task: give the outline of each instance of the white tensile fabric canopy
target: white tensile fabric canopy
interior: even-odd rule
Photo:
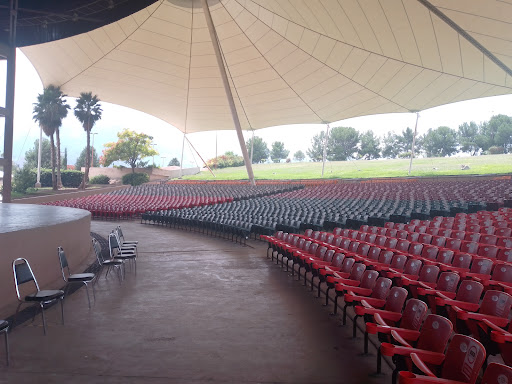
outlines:
[[[209,6],[242,129],[256,129],[285,124],[331,122],[362,115],[414,111],[463,100],[512,93],[512,0],[208,0]],[[212,41],[200,0],[162,0],[124,19],[91,32],[44,44],[21,48],[37,70],[45,86],[50,84],[59,85],[69,96],[78,96],[80,92],[91,91],[105,101],[130,107],[158,117],[186,133],[209,130],[234,129],[233,121]]]

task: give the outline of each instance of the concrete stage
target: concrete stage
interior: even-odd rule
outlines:
[[[90,227],[91,216],[89,211],[71,208],[22,204],[0,204],[0,293],[0,318],[4,318],[14,313],[17,303],[12,267],[12,261],[19,256],[28,259],[35,274],[41,288],[57,288],[63,286],[63,282],[57,252],[57,247],[62,246],[66,253],[71,269],[78,272],[82,265],[87,260],[91,250]]]

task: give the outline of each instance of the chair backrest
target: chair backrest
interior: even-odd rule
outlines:
[[[417,241],[424,244],[431,244],[432,239],[432,235],[427,233],[421,233]]]
[[[373,247],[370,247],[367,257],[368,259],[377,261],[379,259],[380,251],[381,253],[381,248],[375,246],[371,246]]]
[[[510,262],[512,262],[512,249],[502,248],[500,248],[498,252],[497,259],[501,261]]]
[[[344,239],[343,237],[339,246],[339,248],[346,250],[348,250],[348,249],[350,245],[351,241],[350,239],[345,237]]]
[[[452,261],[452,266],[457,268],[468,269],[468,271],[470,267],[472,262],[472,256],[468,254],[463,254],[461,253],[454,257]]]
[[[371,297],[373,298],[385,300],[389,294],[390,290],[392,286],[392,280],[388,278],[384,277],[379,277],[372,292]]]
[[[388,237],[384,245],[387,248],[391,249],[395,249],[396,245],[398,241],[398,239],[394,238]]]
[[[461,244],[462,241],[460,239],[448,238],[447,238],[445,246],[447,248],[456,251],[460,250]]]
[[[302,247],[305,245],[303,244],[307,241],[303,238],[300,238],[296,246],[297,248],[302,249]]]
[[[340,268],[343,264],[344,258],[345,260],[345,255],[342,253],[335,253],[332,259],[331,264],[332,267]]]
[[[331,249],[330,249],[325,252],[323,259],[323,261],[330,262],[331,262],[335,253],[335,251]]]
[[[67,277],[71,274],[69,267],[69,265],[66,257],[63,248],[59,246],[57,250],[58,255],[61,269],[62,275],[64,281],[67,281]]]
[[[40,290],[39,286],[27,259],[23,258],[16,258],[12,263],[15,285],[18,300],[21,300],[21,296],[19,288],[23,284],[31,282],[35,285],[37,291]]]
[[[427,304],[421,300],[415,299],[411,299],[407,301],[407,302],[402,314],[402,317],[400,323],[400,327],[408,329],[419,330],[427,314],[428,308]]]
[[[351,273],[352,267],[353,267],[355,263],[355,259],[353,258],[348,257],[343,260],[340,270],[340,272],[347,273]]]
[[[313,230],[311,229],[306,229],[305,232],[304,236],[307,237],[311,237],[311,236],[313,232]]]
[[[313,255],[316,254],[317,248],[318,250],[319,244],[317,243],[312,243],[309,248],[309,249],[308,253],[313,254]]]
[[[368,233],[366,236],[365,240],[367,243],[374,244],[375,240],[377,236],[377,234],[373,233]]]
[[[398,230],[396,236],[399,239],[405,239],[403,240],[407,239],[408,232],[405,230]]]
[[[461,241],[460,252],[465,253],[476,254],[478,249],[479,244],[477,242],[465,241]]]
[[[333,240],[332,245],[335,247],[340,247],[340,245],[344,238],[340,236],[335,236]]]
[[[401,312],[403,308],[405,302],[407,298],[408,292],[405,288],[393,286],[391,289],[387,297],[385,306],[385,310],[393,312]]]
[[[319,246],[316,251],[315,256],[316,257],[320,259],[323,259],[324,256],[327,251],[327,247],[323,246]]]
[[[412,242],[418,242],[420,235],[420,233],[416,232],[409,232],[407,235],[406,239]]]
[[[454,255],[454,251],[446,249],[440,249],[437,256],[436,261],[440,263],[446,264],[453,265],[452,263]],[[468,268],[466,269],[469,269],[469,264],[468,262]],[[471,263],[471,258],[470,261]]]
[[[409,259],[406,264],[404,268],[404,274],[413,275],[419,275],[419,273],[422,267],[422,261],[417,259]]]
[[[512,265],[508,264],[503,264],[499,263],[501,264],[495,264],[494,267],[492,274],[492,279],[496,281],[511,283],[512,281]]]
[[[359,286],[363,288],[371,289],[373,290],[376,284],[379,274],[377,271],[373,270],[365,270],[362,276],[361,281]]]
[[[439,247],[444,247],[446,243],[446,237],[442,236],[433,235],[431,242],[432,245],[435,245]]]
[[[384,235],[377,235],[374,242],[375,245],[383,247],[383,245],[384,247],[387,240],[387,237]]]
[[[357,254],[363,256],[367,257],[370,247],[370,245],[365,243],[360,243],[357,249]]]
[[[485,294],[479,309],[479,313],[493,316],[502,317],[508,317],[510,313],[512,306],[512,296],[507,293],[500,291],[492,290],[488,290]]]
[[[512,367],[505,365],[497,363],[490,363],[485,370],[480,384],[505,384],[512,383]]]
[[[464,240],[476,242],[479,242],[481,235],[479,232],[466,232],[466,234],[464,238]]]
[[[366,265],[362,263],[355,263],[352,267],[351,272],[350,270],[350,275],[349,279],[357,281],[360,281],[366,269]]]
[[[437,290],[447,292],[456,292],[460,280],[460,276],[458,273],[452,272],[442,272],[439,277],[436,288]]]
[[[481,368],[485,360],[486,354],[485,349],[481,343],[474,339],[468,336],[456,334],[451,341],[446,352],[441,375],[443,379],[453,380],[470,384],[474,384],[477,378]]]
[[[496,235],[490,234],[485,234],[480,237],[480,241],[478,241],[482,244],[496,245],[498,238]]]
[[[498,247],[491,245],[482,244],[478,248],[477,254],[484,257],[492,259],[496,259],[499,249]]]
[[[410,254],[418,256],[421,255],[423,247],[423,244],[419,243],[411,243],[408,251]]]
[[[484,287],[481,283],[476,281],[470,280],[463,280],[460,285],[457,291],[456,300],[472,303],[479,303]]]
[[[473,261],[470,271],[473,273],[481,274],[486,275],[490,275],[492,270],[493,264],[492,260],[483,258],[481,259],[477,259]]]
[[[348,251],[351,252],[356,253],[357,251],[357,249],[360,243],[357,241],[352,241],[349,246]]]
[[[325,244],[326,243],[331,245],[334,240],[334,235],[332,234],[326,234]]]
[[[436,246],[432,245],[424,245],[422,251],[421,256],[429,260],[436,260],[439,250],[440,249]]]
[[[400,254],[394,254],[391,259],[390,264],[390,268],[391,268],[399,270],[403,270],[406,264],[408,259],[406,255]],[[387,251],[389,255],[391,251]],[[384,252],[381,252],[381,257],[383,253]]]
[[[426,318],[417,341],[416,348],[424,350],[428,350],[434,352],[444,353],[447,344],[453,330],[453,324],[445,317],[433,314],[429,314]]]
[[[418,280],[422,282],[429,283],[436,283],[438,279],[438,277],[440,270],[438,266],[432,265],[423,265],[421,269],[419,275]]]
[[[462,240],[464,240],[466,232],[462,230],[453,230],[450,237],[455,238]]]

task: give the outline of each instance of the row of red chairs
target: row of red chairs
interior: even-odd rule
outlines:
[[[437,276],[440,270],[435,266],[425,265],[418,276],[410,276],[399,271],[387,270],[384,276],[380,275],[379,266],[375,264],[370,264],[371,270],[367,270],[363,260],[355,254],[334,253],[333,249],[327,250],[323,242],[319,242],[316,250],[324,248],[323,253],[344,261],[340,267],[335,267],[323,258],[319,258],[310,254],[309,260],[316,260],[319,270],[326,270],[330,282],[335,283],[336,297],[343,296],[347,305],[356,303],[356,317],[354,321],[354,333],[358,317],[374,317],[375,322],[368,322],[366,326],[365,341],[369,333],[375,334],[384,328],[386,334],[392,336],[399,347],[392,344],[382,344],[380,351],[387,356],[392,356],[398,369],[399,356],[403,357],[400,370],[404,367],[404,361],[410,363],[414,360],[411,353],[416,353],[416,364],[426,358],[428,363],[434,363],[428,359],[435,355],[438,364],[451,354],[452,343],[460,348],[459,339],[474,346],[478,346],[478,341],[460,336],[454,336],[445,356],[443,342],[435,344],[438,351],[428,351],[427,340],[439,340],[439,336],[431,337],[432,329],[448,329],[442,323],[440,317],[434,314],[430,315],[424,325],[424,335],[431,336],[419,339],[418,325],[413,332],[406,327],[406,335],[413,336],[412,341],[417,341],[416,350],[406,341],[407,337],[397,331],[389,323],[407,323],[408,313],[413,315],[416,324],[421,326],[422,318],[419,314],[426,311],[417,308],[426,308],[426,304],[416,299],[409,300],[402,314],[401,310],[407,297],[412,291],[414,296],[420,295],[425,296],[438,295],[436,305],[453,308],[452,313],[457,321],[464,320],[468,322],[468,329],[472,326],[474,335],[475,331],[474,322],[486,320],[499,329],[491,330],[500,334],[503,340],[508,337],[502,327],[508,325],[508,316],[512,302],[512,296],[504,292],[488,289],[481,303],[477,303],[484,288],[481,282],[474,280],[464,280],[455,294],[452,287],[457,287],[460,276],[452,272],[442,272],[436,282],[431,280],[426,276]],[[290,256],[290,248],[283,244],[281,260]],[[405,375],[403,371],[400,375],[400,381],[409,380],[417,378],[411,373]],[[474,382],[480,369],[479,365],[469,378],[463,382]],[[295,256],[303,256],[302,260],[306,260],[307,254],[296,250]],[[481,343],[479,347],[483,354],[482,363],[485,358],[485,350]],[[299,263],[299,279],[301,267],[307,263]],[[391,280],[397,283],[392,288]],[[408,312],[407,308],[416,308]],[[272,259],[275,252],[272,248]],[[455,362],[449,365],[455,367]],[[453,304],[461,305],[464,309]],[[311,282],[313,290],[313,276]]]

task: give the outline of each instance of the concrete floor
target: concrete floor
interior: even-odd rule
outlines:
[[[160,383],[389,383],[390,375],[375,377],[375,350],[372,356],[362,356],[362,338],[351,339],[351,322],[345,327],[338,327],[339,319],[328,315],[329,309],[321,306],[323,302],[265,257],[266,244],[252,240],[246,247],[221,239],[184,231],[140,224],[136,222],[121,222],[126,238],[140,240],[137,276],[128,270],[126,280],[119,284],[115,276],[101,277],[96,286],[96,301],[89,311],[84,288],[66,298],[65,310],[66,324],[61,326],[57,305],[47,311],[49,326],[47,337],[43,335],[40,316],[17,327],[10,334],[11,366],[5,367],[3,348],[0,343],[0,383]],[[105,236],[117,223],[93,221],[91,230]]]

